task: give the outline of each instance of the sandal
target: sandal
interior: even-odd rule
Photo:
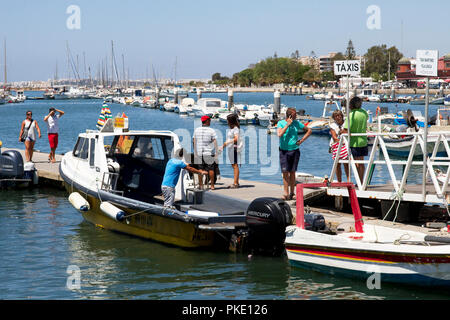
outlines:
[[[240,185],[238,184],[233,184],[228,187],[228,188],[232,189],[236,189],[240,187]]]
[[[290,196],[288,195],[284,195],[280,198],[285,201],[286,201],[290,200]]]
[[[290,200],[296,200],[296,195],[293,193],[291,193],[289,197],[290,197]]]

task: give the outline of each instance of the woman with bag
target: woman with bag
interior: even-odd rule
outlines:
[[[335,160],[337,154],[339,143],[341,133],[343,133],[344,116],[342,112],[338,110],[335,110],[332,115],[334,122],[330,124],[330,132],[331,136],[330,143],[330,152],[332,155],[332,159]],[[346,145],[342,143],[339,159],[342,160],[348,160],[348,153]],[[336,174],[338,182],[342,182],[342,171],[339,163],[336,169]],[[347,162],[344,165],[345,172],[348,180],[349,174],[349,167]]]
[[[19,142],[24,142],[25,146],[25,154],[26,162],[32,162],[33,151],[36,140],[36,130],[37,130],[39,138],[41,138],[41,132],[39,127],[37,121],[33,120],[31,111],[26,111],[26,119],[22,123],[19,138]]]

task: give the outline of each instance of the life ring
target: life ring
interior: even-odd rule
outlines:
[[[381,109],[379,105],[376,109],[376,116],[377,116],[381,113]]]

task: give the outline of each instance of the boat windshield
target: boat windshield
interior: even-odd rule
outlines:
[[[220,101],[207,101],[206,103],[206,107],[211,108],[220,108],[221,106],[221,105]]]

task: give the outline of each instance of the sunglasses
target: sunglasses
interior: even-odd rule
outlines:
[[[32,115],[31,113],[28,113],[26,114],[27,116]]]

